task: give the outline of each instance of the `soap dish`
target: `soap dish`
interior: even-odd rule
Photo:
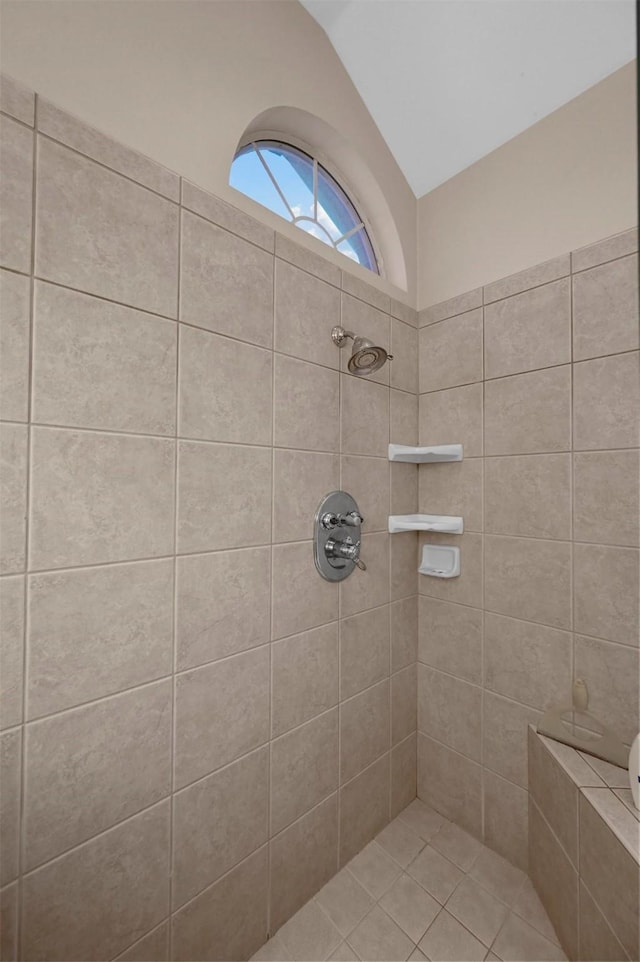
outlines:
[[[424,544],[421,562],[417,572],[425,575],[442,578],[452,578],[460,575],[460,548],[446,545]]]

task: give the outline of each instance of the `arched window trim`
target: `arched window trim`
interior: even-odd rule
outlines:
[[[344,193],[359,219],[359,223],[343,235],[336,243],[340,243],[364,227],[375,261],[377,270],[369,272],[385,277],[384,262],[370,223],[363,210],[363,204],[349,182],[322,150],[291,134],[271,129],[259,129],[250,131],[238,144],[233,160],[248,146],[253,146],[291,217],[290,223],[295,225],[296,221],[310,218],[296,217],[256,146],[256,142],[271,141],[295,148],[308,155],[314,164],[314,198],[316,206],[314,214],[317,219],[317,166],[322,167]],[[335,240],[328,235],[333,249],[343,256],[347,256],[337,249]],[[312,220],[320,229],[325,230],[316,218]],[[356,261],[353,261],[366,270],[370,269]],[[305,231],[308,236],[314,236]]]

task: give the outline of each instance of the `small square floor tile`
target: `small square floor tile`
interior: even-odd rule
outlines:
[[[342,940],[341,934],[316,902],[312,900],[296,913],[277,933],[281,938],[293,959],[297,962],[315,962],[326,959]]]
[[[369,962],[405,962],[416,946],[399,927],[379,906],[375,906],[372,910],[359,924],[349,938],[349,943],[361,959],[365,959]]]
[[[376,899],[380,898],[401,872],[401,867],[375,842],[371,842],[356,856],[349,862],[347,867],[364,888]]]
[[[520,892],[526,878],[525,873],[488,848],[483,848],[470,870],[469,875],[476,880],[493,895],[509,905],[513,904]]]
[[[436,962],[482,962],[487,952],[487,948],[443,908],[417,947],[426,954],[427,958]]]
[[[443,906],[465,875],[462,871],[439,852],[428,845],[407,868],[407,872]]]
[[[526,878],[513,907],[513,911],[535,928],[545,937],[559,945],[559,939],[543,905],[530,879]]]
[[[479,841],[458,826],[452,823],[444,825],[429,843],[465,872],[469,871],[483,847]]]
[[[347,942],[342,942],[329,958],[329,962],[359,962],[359,957],[349,945]]]
[[[292,958],[278,932],[263,945],[252,957],[251,962],[291,962]]]
[[[560,947],[546,938],[539,932],[518,916],[512,912],[494,943],[493,950],[500,958],[512,962],[560,962],[566,960],[566,956]]]
[[[441,907],[439,903],[433,898],[410,876],[403,873],[393,884],[389,890],[380,901],[380,905],[411,939],[415,944],[419,941],[439,912]]]
[[[509,910],[507,906],[492,895],[475,880],[467,876],[460,884],[447,902],[447,911],[461,922],[466,928],[489,948],[505,920]]]
[[[377,843],[397,862],[404,868],[414,859],[425,846],[425,841],[418,835],[403,821],[397,818],[387,826],[376,838]]]
[[[421,961],[427,962],[426,957],[420,950],[421,949],[416,948],[409,958],[409,962],[423,962]]]
[[[429,841],[438,830],[442,827],[446,820],[434,810],[419,799],[416,798],[397,816],[408,825],[417,834],[426,841]]]
[[[351,873],[345,868],[330,880],[316,895],[316,900],[324,910],[341,934],[346,937],[370,910],[374,904],[374,900]]]

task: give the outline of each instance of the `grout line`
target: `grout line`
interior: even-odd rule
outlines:
[[[268,729],[269,746],[268,750],[267,819],[267,855],[266,870],[267,874],[266,885],[267,898],[266,913],[266,938],[270,939],[272,924],[272,808],[273,782],[273,695],[274,688],[273,677],[274,593],[274,562],[273,543],[275,539],[275,469],[276,459],[275,436],[276,386],[275,377],[275,350],[272,354],[271,373],[271,431],[272,445],[270,506],[271,514],[270,525],[272,545],[269,557],[269,582],[270,586],[269,597],[269,643],[268,690],[269,706]],[[277,285],[276,260],[274,255],[272,282],[272,343],[275,348],[276,324]],[[275,232],[274,234],[274,252],[275,250]]]

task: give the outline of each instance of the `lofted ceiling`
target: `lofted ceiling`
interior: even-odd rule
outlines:
[[[421,197],[631,60],[635,57],[635,0],[300,0],[328,36],[416,196]]]

